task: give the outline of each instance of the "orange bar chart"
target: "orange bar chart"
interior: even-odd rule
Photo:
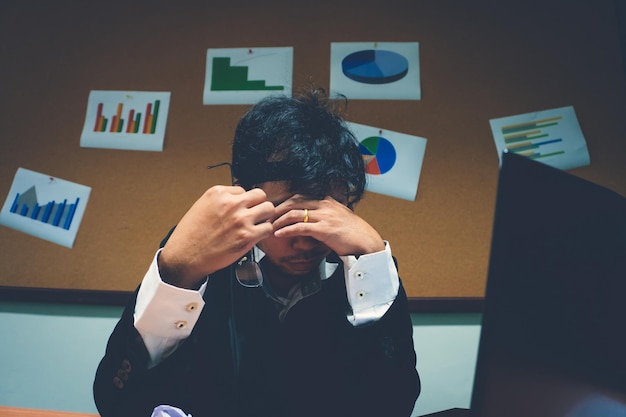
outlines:
[[[97,109],[96,120],[93,131],[96,132],[123,133],[130,133],[155,134],[157,122],[159,116],[160,100],[156,100],[147,104],[143,114],[135,109],[129,109],[127,118],[123,119],[124,103],[118,103],[115,114],[107,118],[103,113],[104,103],[97,103]],[[142,124],[142,116],[145,117]],[[138,128],[142,126],[141,130]]]
[[[89,95],[84,123],[80,142],[82,147],[116,149],[156,151],[162,151],[163,147],[171,94],[170,92],[140,91],[126,91],[92,90]]]

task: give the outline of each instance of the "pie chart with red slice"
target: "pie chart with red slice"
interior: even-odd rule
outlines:
[[[364,160],[366,173],[372,175],[381,175],[386,173],[392,169],[396,161],[396,151],[392,143],[388,140],[379,136],[372,136],[360,141],[359,148]]]

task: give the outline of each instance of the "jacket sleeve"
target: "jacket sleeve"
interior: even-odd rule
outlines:
[[[408,417],[412,412],[421,387],[416,365],[416,355],[413,340],[413,329],[405,292],[401,284],[397,296],[388,310],[380,319],[361,326],[354,326],[342,316],[344,306],[348,305],[344,292],[337,288],[343,284],[341,280],[329,279],[325,298],[303,300],[302,305],[294,307],[287,316],[284,323],[288,327],[287,354],[289,362],[288,379],[298,381],[300,388],[291,392],[295,409],[301,404],[311,403],[311,392],[320,392],[318,387],[325,387],[321,393],[323,400],[306,408],[299,416],[330,415]],[[303,353],[310,359],[304,360]],[[323,315],[327,319],[318,319]]]
[[[421,384],[416,367],[417,361],[413,340],[413,330],[406,295],[401,285],[398,294],[392,305],[381,319],[371,324],[354,328],[346,350],[346,361],[352,362],[350,369],[354,370],[346,384],[354,388],[349,392],[357,394],[354,401],[363,415],[410,416],[421,390]]]
[[[156,406],[162,404],[167,404],[170,400],[180,402],[179,383],[184,376],[186,367],[194,366],[186,359],[192,356],[185,352],[192,343],[182,343],[175,355],[153,368],[149,367],[150,357],[141,336],[134,327],[133,314],[135,301],[133,297],[132,302],[127,306],[111,335],[108,341],[105,353],[97,369],[93,386],[94,399],[99,412],[102,417],[149,417]]]
[[[93,387],[94,397],[98,410],[103,417],[114,416],[122,416],[131,414],[121,408],[128,404],[128,400],[133,394],[133,387],[138,385],[136,379],[142,379],[141,375],[146,373],[149,361],[149,356],[142,339],[133,324],[133,314],[136,292],[132,301],[125,309],[115,328],[109,338],[104,356],[99,364],[96,373]]]

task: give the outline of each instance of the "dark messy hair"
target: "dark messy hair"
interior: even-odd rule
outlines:
[[[353,206],[363,195],[365,184],[364,162],[355,138],[336,109],[338,101],[330,99],[322,88],[292,97],[273,95],[258,102],[242,117],[236,129],[232,150],[232,170],[236,182],[247,190],[266,181],[288,181],[290,191],[320,198],[339,192],[345,193],[349,206]]]

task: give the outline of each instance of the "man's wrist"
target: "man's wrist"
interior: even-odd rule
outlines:
[[[185,268],[176,265],[176,263],[171,262],[167,262],[163,254],[163,250],[160,250],[157,256],[157,265],[160,277],[163,282],[178,287],[188,289],[198,290],[206,278],[202,276],[195,278],[187,278],[192,275],[185,272]]]

